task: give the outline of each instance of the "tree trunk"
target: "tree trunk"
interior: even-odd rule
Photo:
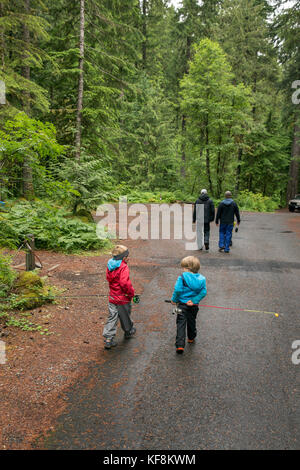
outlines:
[[[257,74],[258,73],[254,72],[254,77],[253,92],[254,100],[256,99],[257,83]],[[254,104],[252,110],[253,119],[255,119],[256,111],[256,104]],[[256,103],[256,101],[253,102]]]
[[[238,164],[236,170],[236,179],[235,192],[237,193],[239,192],[240,184],[241,165],[242,159],[243,149],[241,148],[239,148],[238,153]]]
[[[207,145],[206,152],[206,166],[207,174],[209,185],[209,187],[211,195],[213,195],[213,188],[211,179],[210,164],[210,155],[208,147],[209,140],[208,121],[206,123],[206,147]]]
[[[32,199],[34,196],[33,178],[33,174],[31,165],[30,156],[25,156],[23,163],[23,196],[27,199]],[[28,28],[26,24],[24,24],[23,32],[24,50],[24,59],[25,63],[23,67],[22,74],[25,79],[29,81],[30,79],[30,65],[26,64],[26,60],[28,60],[28,52],[30,44],[30,33]],[[30,115],[30,93],[24,90],[23,97],[23,108],[27,115]],[[30,0],[25,0],[25,11],[26,15],[30,15]]]
[[[0,41],[1,59],[1,67],[4,72],[5,62],[5,48],[4,33],[3,28],[1,28],[0,33]],[[1,2],[0,4],[0,17],[4,16],[3,15],[3,6]]]
[[[185,171],[186,164],[185,143],[186,122],[186,116],[182,114],[182,138],[183,138],[181,158],[181,176],[186,179],[186,169]],[[186,53],[186,59],[185,72],[187,75],[188,71],[188,67],[191,54],[191,37],[187,36],[186,43],[186,48],[187,46]]]
[[[295,123],[294,130],[293,142],[292,146],[291,159],[289,173],[289,179],[287,189],[287,201],[293,198],[298,191],[299,177],[299,171],[300,149],[300,126]]]
[[[23,34],[24,48],[24,56],[23,54],[25,64],[24,64],[22,72],[23,77],[27,80],[30,80],[30,67],[27,63],[26,65],[26,61],[28,58],[28,52],[30,44],[30,33],[26,24],[24,24]],[[23,106],[25,111],[29,116],[30,112],[30,95],[31,94],[26,91],[24,91],[23,98]],[[25,11],[26,15],[30,15],[30,0],[25,0]]]
[[[143,21],[142,26],[142,30],[144,38],[142,44],[142,65],[143,69],[146,69],[147,57],[147,38],[146,40],[147,34],[147,15],[146,17],[147,9],[147,0],[143,0],[142,7],[142,15]]]
[[[191,58],[191,52],[192,38],[189,36],[187,36],[186,45],[186,60],[185,73],[187,74],[189,70],[189,62]]]
[[[248,191],[252,192],[252,188],[253,176],[254,175],[250,174],[248,180]]]
[[[222,143],[222,134],[220,129],[219,131],[218,146],[219,146],[217,162],[217,185],[217,197],[219,198],[221,194],[222,188],[222,177],[223,173],[221,173],[221,152],[220,148]]]
[[[80,42],[79,47],[80,51],[79,60],[79,71],[78,94],[77,106],[76,127],[75,147],[76,155],[76,160],[80,161],[81,149],[81,144],[82,122],[83,94],[84,86],[83,78],[84,72],[84,44],[85,22],[85,0],[80,0]]]
[[[185,141],[186,123],[186,119],[185,115],[182,115],[182,136],[183,142],[182,141],[181,165],[181,175],[184,179],[186,177],[185,166],[186,157],[185,152]]]

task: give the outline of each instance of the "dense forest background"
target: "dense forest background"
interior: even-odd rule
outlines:
[[[133,194],[132,200],[142,200],[145,193],[150,201],[159,195],[159,200],[193,199],[204,186],[217,201],[228,188],[235,196],[255,193],[283,205],[299,190],[300,117],[299,112],[300,62],[300,0],[288,8],[283,1],[251,0],[183,0],[177,10],[167,0],[0,0],[0,78],[6,86],[6,104],[0,105],[0,199],[4,200],[22,197],[29,200],[40,198],[69,204],[75,213],[81,207],[92,209],[105,200],[116,200],[122,194]]]

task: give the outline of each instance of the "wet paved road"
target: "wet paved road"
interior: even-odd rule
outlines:
[[[300,366],[292,364],[292,342],[300,339],[299,281],[300,275],[300,214],[279,213],[275,214],[253,214],[245,213],[239,233],[234,235],[231,255],[217,253],[217,229],[212,225],[210,253],[197,252],[201,262],[201,273],[207,277],[208,293],[202,304],[279,312],[278,318],[270,314],[208,308],[200,308],[197,321],[198,335],[196,345],[187,345],[183,357],[175,354],[175,318],[163,300],[170,297],[175,280],[180,273],[179,264],[181,258],[187,255],[182,241],[145,241],[140,243],[140,249],[131,255],[146,264],[131,268],[133,274],[143,277],[145,285],[141,303],[134,308],[133,317],[137,327],[137,336],[125,342],[119,329],[118,336],[119,346],[109,351],[99,350],[99,356],[105,354],[105,364],[91,363],[86,376],[68,391],[68,407],[57,423],[56,429],[40,447],[52,449],[142,449],[146,450],[247,449],[300,449],[300,423],[299,386]]]

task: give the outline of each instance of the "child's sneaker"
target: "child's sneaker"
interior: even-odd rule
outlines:
[[[194,339],[190,340],[192,339],[188,339],[188,343],[191,344],[192,344],[196,341]]]
[[[105,339],[104,342],[104,348],[107,349],[111,349],[109,348],[113,347],[117,346],[117,342],[113,339]]]
[[[129,333],[126,332],[124,336],[125,336],[126,339],[128,339],[132,337],[136,332],[136,328],[134,327],[133,326]]]
[[[184,348],[182,347],[177,347],[176,350],[177,354],[183,354],[184,350]]]

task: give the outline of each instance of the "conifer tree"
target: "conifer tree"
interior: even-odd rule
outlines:
[[[47,52],[39,47],[40,42],[48,39],[49,36],[47,30],[50,24],[37,12],[41,10],[40,0],[23,0],[19,1],[13,0],[2,0],[1,5],[0,28],[1,33],[0,50],[1,63],[0,72],[0,77],[6,84],[8,102],[10,109],[14,108],[21,109],[31,107],[34,111],[45,112],[49,109],[49,105],[47,97],[47,90],[33,80],[32,76],[35,71],[41,69],[44,61],[48,56]]]
[[[285,104],[283,116],[284,120],[288,123],[288,128],[291,139],[291,146],[289,164],[289,171],[287,184],[286,197],[287,201],[294,197],[299,190],[300,152],[300,106],[297,91],[300,87],[299,81],[300,77],[300,1],[297,0],[293,6],[280,12],[276,19],[274,27],[276,37],[278,41],[280,57],[284,68],[283,77],[281,85],[285,96]]]
[[[195,53],[190,65],[189,74],[185,75],[181,82],[182,108],[187,115],[188,131],[188,139],[190,152],[193,156],[192,168],[200,173],[207,184],[211,194],[219,197],[223,190],[223,184],[232,178],[232,170],[234,164],[238,139],[249,124],[249,91],[242,85],[232,85],[233,76],[231,68],[225,55],[220,46],[207,38],[194,47]],[[240,125],[242,121],[246,124],[244,128]]]
[[[250,132],[247,136],[244,149],[240,147],[238,154],[238,164],[236,170],[236,179],[235,190],[245,189],[264,192],[265,187],[256,175],[261,174],[261,166],[273,164],[262,156],[271,155],[264,143],[269,142],[271,148],[276,148],[279,152],[276,158],[281,159],[282,155],[286,150],[285,145],[284,130],[274,122],[270,127],[269,122],[270,116],[275,119],[276,113],[276,108],[282,101],[279,93],[280,69],[276,55],[276,50],[272,42],[270,15],[273,11],[268,2],[261,0],[224,0],[220,9],[219,24],[215,35],[226,53],[235,75],[235,83],[243,83],[252,89],[252,106],[253,124]],[[282,138],[277,141],[277,135],[270,135],[270,129],[282,130]],[[279,140],[283,146],[279,149],[278,144]],[[274,136],[274,146],[271,140]]]

